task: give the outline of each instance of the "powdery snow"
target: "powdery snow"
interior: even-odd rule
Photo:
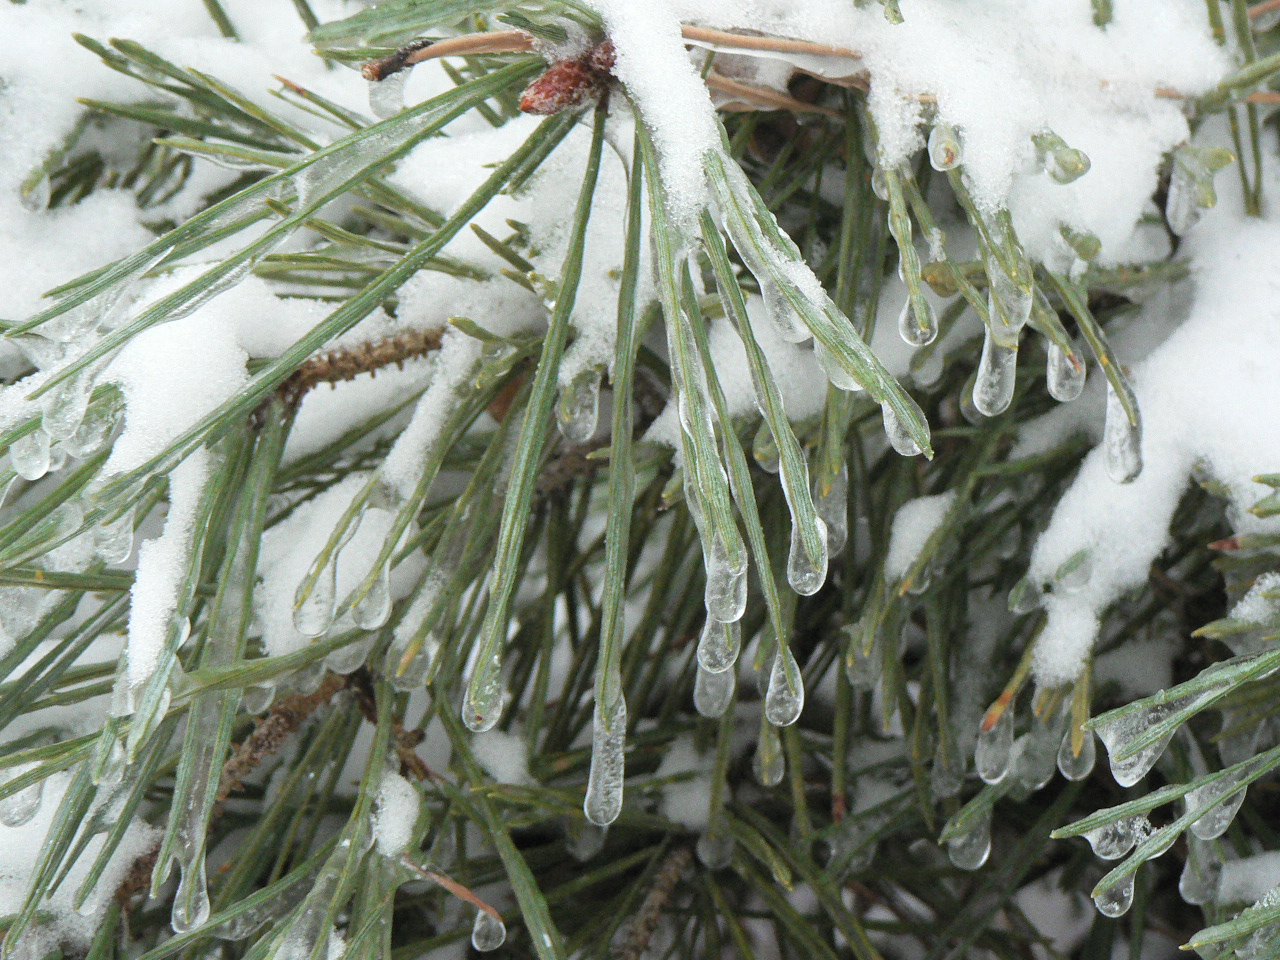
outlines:
[[[403,777],[396,773],[387,770],[379,785],[374,813],[373,828],[378,852],[386,857],[396,857],[405,852],[412,840],[421,805],[421,797],[417,788]]]
[[[916,560],[925,544],[942,522],[955,500],[955,490],[938,495],[918,498],[908,501],[900,507],[894,517],[884,567],[886,580],[892,583],[902,578]]]

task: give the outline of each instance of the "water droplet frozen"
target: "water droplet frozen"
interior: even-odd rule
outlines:
[[[975,747],[975,769],[981,779],[988,784],[1000,783],[1008,775],[1011,765],[1014,728],[1011,708],[1000,716],[992,727],[986,730],[980,730]]]
[[[1108,383],[1103,445],[1108,476],[1116,483],[1128,483],[1135,479],[1142,471],[1141,438],[1141,424],[1132,424],[1114,388]]]
[[[1202,212],[1197,200],[1197,190],[1194,176],[1183,164],[1175,161],[1172,166],[1165,210],[1167,221],[1172,232],[1178,236],[1185,235],[1198,221]]]
[[[773,283],[766,280],[760,280],[761,293],[766,309],[766,314],[780,337],[790,343],[802,343],[810,338],[812,334],[783,292]],[[756,276],[768,276],[763,269]]]
[[[241,701],[242,708],[249,714],[253,715],[260,714],[266,711],[274,699],[276,692],[276,685],[268,682],[247,687],[243,691]]]
[[[322,637],[332,625],[336,606],[336,564],[331,561],[326,565],[317,578],[309,594],[304,591],[305,581],[300,584],[295,596],[295,605],[293,613],[294,628],[305,637]]]
[[[754,436],[752,448],[752,455],[759,466],[767,472],[777,474],[780,467],[780,454],[774,437],[766,421],[762,420]]]
[[[928,140],[928,151],[930,162],[935,170],[945,171],[955,168],[963,162],[963,151],[957,130],[949,124],[939,123],[932,127]]]
[[[625,746],[627,713],[625,701],[620,695],[612,706],[597,705],[595,710],[590,768],[584,804],[584,812],[590,823],[605,827],[615,821],[622,807],[625,771]]]
[[[506,938],[506,929],[502,920],[484,910],[478,910],[473,925],[471,937],[472,946],[479,952],[490,952],[501,947]]]
[[[1128,911],[1132,904],[1135,884],[1135,874],[1130,874],[1113,887],[1094,896],[1094,901],[1097,908],[1103,915],[1112,918],[1119,917]]]
[[[429,633],[423,638],[409,637],[405,644],[393,644],[389,652],[387,675],[392,687],[401,692],[410,692],[424,686],[436,665],[440,642],[435,633]],[[416,649],[411,649],[410,644],[416,644]]]
[[[733,553],[726,549],[720,536],[713,531],[703,541],[706,582],[704,599],[708,616],[723,623],[734,622],[740,619],[745,610],[747,590],[747,569],[746,554],[740,541],[735,545],[738,549]]]
[[[71,456],[82,459],[100,450],[106,443],[118,425],[123,409],[123,402],[119,392],[113,389],[105,396],[91,402],[82,420],[74,433],[63,441],[62,446]]]
[[[1206,692],[1180,697],[1171,701],[1151,703],[1136,711],[1125,713],[1096,725],[1095,731],[1109,753],[1112,773],[1117,782],[1124,787],[1132,786],[1142,779],[1160,757],[1177,729],[1168,729],[1154,741],[1122,760],[1116,761],[1116,753],[1128,753],[1132,744],[1170,716],[1194,703],[1199,696],[1212,695],[1214,687]]]
[[[376,630],[383,626],[390,616],[392,605],[390,586],[390,562],[382,565],[366,593],[355,605],[352,611],[352,617],[357,626],[365,630]]]
[[[864,385],[819,341],[815,340],[813,349],[815,356],[831,384],[838,389],[848,392],[858,392],[864,390]]]
[[[1135,815],[1117,820],[1084,833],[1084,837],[1089,843],[1095,855],[1106,860],[1114,860],[1123,857],[1138,843],[1150,834],[1150,825],[1145,816]]]
[[[1079,178],[1089,171],[1091,163],[1087,155],[1080,150],[1064,146],[1044,152],[1042,159],[1044,168],[1051,178],[1060,184],[1068,184]]]
[[[983,348],[973,388],[973,404],[983,416],[992,417],[1004,412],[1009,406],[1013,397],[1016,379],[1016,364],[1018,350],[1016,340],[1012,346],[998,345],[990,330],[984,332]]]
[[[765,698],[765,718],[775,726],[786,726],[795,722],[802,712],[805,700],[803,682],[799,667],[788,647],[781,647],[774,658]]]
[[[1008,603],[1009,611],[1017,615],[1026,615],[1040,608],[1042,600],[1042,592],[1039,586],[1029,578],[1025,577],[1017,582],[1010,592]]]
[[[580,863],[584,863],[594,858],[603,848],[607,835],[607,829],[590,822],[571,818],[566,825],[566,846],[571,856]]]
[[[735,844],[733,838],[721,830],[708,830],[699,837],[695,847],[695,851],[699,861],[709,870],[720,870],[728,867],[732,861],[732,857]]]
[[[731,669],[716,673],[709,672],[699,665],[696,672],[694,690],[694,705],[700,716],[712,719],[721,717],[732,702],[736,689],[736,671]]]
[[[819,472],[814,481],[812,495],[816,511],[826,525],[828,556],[837,556],[843,551],[848,539],[848,464],[842,460],[834,473]]]
[[[39,780],[0,801],[0,824],[11,828],[21,826],[28,822],[39,812],[43,797],[43,781]],[[20,775],[31,767],[22,767],[13,771],[13,775]]]
[[[741,635],[739,622],[723,623],[707,617],[700,637],[697,652],[698,663],[708,673],[719,673],[729,669],[736,663],[740,651]]]
[[[88,407],[92,386],[91,378],[85,374],[58,383],[41,398],[42,417],[41,428],[52,441],[66,440],[75,433],[83,421]]]
[[[931,343],[936,339],[938,328],[936,313],[928,300],[920,296],[913,306],[913,300],[909,297],[899,314],[898,327],[900,335],[905,342],[914,347],[922,347]]]
[[[1087,367],[1083,358],[1076,354],[1065,351],[1056,344],[1049,343],[1046,375],[1047,389],[1053,398],[1061,402],[1070,402],[1078,397],[1082,391],[1087,377]]]
[[[184,934],[202,925],[208,920],[210,913],[210,902],[207,888],[204,857],[200,854],[192,862],[182,866],[181,877],[172,908],[171,921],[175,934]]]
[[[882,668],[882,661],[879,644],[873,641],[868,648],[863,642],[864,630],[860,624],[847,629],[857,631],[851,640],[846,655],[846,672],[850,683],[855,689],[869,691],[873,689],[880,679]]]
[[[873,169],[871,179],[871,184],[873,192],[880,201],[888,202],[889,198],[889,193],[887,185],[887,181],[883,167],[877,164]]]
[[[556,410],[558,427],[562,435],[571,443],[584,444],[590,441],[597,431],[599,412],[602,375],[599,367],[591,367],[579,372],[560,394]]]
[[[368,638],[350,643],[331,652],[325,659],[325,665],[328,670],[344,676],[353,672],[365,663],[366,659],[374,644],[376,638]]]
[[[1077,552],[1061,564],[1054,574],[1054,590],[1067,594],[1076,594],[1085,588],[1089,582],[1092,572],[1093,565],[1090,553],[1087,549]]]
[[[14,441],[10,447],[10,458],[12,467],[19,477],[29,481],[35,481],[45,476],[50,466],[50,437],[42,430],[37,428]]]
[[[977,870],[985,864],[990,854],[991,846],[991,811],[987,810],[975,819],[964,832],[949,839],[946,843],[948,857],[954,866],[965,870]]]
[[[1188,855],[1179,879],[1179,892],[1185,902],[1196,905],[1212,902],[1216,895],[1223,865],[1222,860],[1215,854],[1212,844],[1191,835],[1188,839]]]
[[[51,186],[50,179],[46,172],[40,170],[37,175],[29,177],[21,184],[19,192],[20,201],[26,210],[36,213],[44,211],[48,208],[51,197]]]
[[[802,528],[793,521],[791,543],[787,571],[788,582],[794,591],[803,596],[808,596],[817,592],[826,580],[828,561],[826,546],[827,531],[821,517],[815,517],[814,522],[817,527],[817,556],[811,556],[806,548]]]
[[[409,71],[405,70],[391,75],[380,81],[369,81],[368,86],[368,98],[371,111],[380,120],[384,120],[400,112],[404,107],[404,93]]]
[[[1093,732],[1085,730],[1079,754],[1074,751],[1072,744],[1072,732],[1069,728],[1064,735],[1057,756],[1057,766],[1062,775],[1069,781],[1083,780],[1091,773],[1096,761],[1096,746]]]
[[[939,743],[930,773],[930,789],[935,799],[943,799],[958,796],[964,784],[964,766],[963,759],[957,752],[953,743]]]
[[[782,781],[785,771],[785,761],[782,751],[781,742],[777,727],[767,723],[761,726],[760,735],[753,761],[753,771],[758,782],[765,787],[775,786]]]
[[[1191,790],[1184,799],[1188,810],[1197,809],[1212,803],[1206,813],[1190,825],[1191,833],[1203,840],[1211,840],[1222,836],[1229,827],[1245,798],[1247,790],[1239,785],[1239,780],[1233,776],[1215,783]]]
[[[500,654],[495,654],[489,659],[481,658],[476,663],[465,692],[462,715],[465,725],[474,732],[485,732],[495,726],[501,716],[505,691],[502,682],[502,668]]]
[[[134,510],[131,506],[117,518],[101,523],[93,529],[92,534],[94,548],[99,558],[107,564],[119,564],[124,562],[132,555],[134,543]]]
[[[892,448],[900,455],[909,457],[920,455],[922,450],[915,440],[907,430],[894,410],[886,403],[881,406],[884,430]]]

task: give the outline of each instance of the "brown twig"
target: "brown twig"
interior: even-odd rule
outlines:
[[[631,922],[626,939],[614,952],[614,960],[639,960],[647,948],[679,881],[692,862],[692,854],[689,847],[681,846],[674,849],[665,857],[641,906]]]
[[[1253,19],[1280,8],[1280,0],[1265,0],[1252,6],[1248,10],[1249,19]]]
[[[296,407],[307,393],[323,383],[335,384],[341,381],[349,381],[364,373],[376,374],[376,370],[392,365],[402,367],[405,361],[430,353],[440,347],[443,333],[442,328],[427,331],[410,330],[384,338],[334,350],[307,360],[278,388],[277,394],[289,407]]]
[[[714,91],[728,95],[747,104],[753,109],[783,110],[800,113],[818,113],[838,119],[842,116],[840,112],[828,107],[802,101],[777,91],[763,87],[734,80],[712,71],[705,78],[706,86]]]
[[[402,865],[421,878],[435,883],[456,897],[487,913],[495,919],[501,921],[501,914],[492,906],[480,898],[469,888],[445,874],[422,867],[415,863],[407,856],[402,856],[399,861]]]
[[[362,74],[368,81],[379,81],[421,62],[446,56],[527,52],[533,49],[533,38],[520,31],[497,31],[458,36],[436,41],[428,40],[416,40],[393,54],[364,64]]]

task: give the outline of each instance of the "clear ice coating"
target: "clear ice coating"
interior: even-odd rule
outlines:
[[[739,622],[723,623],[708,617],[704,624],[697,649],[697,658],[700,667],[707,672],[714,674],[729,670],[736,662],[740,653],[741,633]]]
[[[619,815],[623,801],[625,766],[625,744],[627,721],[627,711],[624,698],[619,696],[615,704],[608,706],[598,704],[595,710],[590,768],[584,804],[584,813],[590,822],[601,827],[610,825]]]
[[[917,456],[923,451],[907,430],[894,410],[886,403],[881,406],[884,430],[891,446],[900,456]]]
[[[429,633],[419,641],[417,649],[411,651],[408,645],[393,644],[388,653],[388,664],[387,675],[392,687],[401,692],[409,692],[421,688],[427,681],[435,665],[440,645],[439,638],[433,633]],[[409,643],[413,643],[413,638],[409,638]]]
[[[926,346],[935,340],[938,332],[938,326],[936,313],[930,301],[922,296],[917,298],[908,298],[899,314],[898,323],[899,334],[906,343],[914,347]]]
[[[1089,730],[1084,731],[1080,753],[1076,754],[1072,744],[1072,732],[1069,727],[1062,739],[1057,756],[1057,768],[1068,781],[1077,781],[1085,779],[1092,771],[1096,761],[1096,746],[1093,733]]]
[[[490,952],[501,947],[506,938],[506,928],[501,918],[494,915],[485,910],[479,909],[473,923],[471,938],[472,947],[480,952]]]
[[[1195,905],[1211,902],[1216,896],[1223,865],[1222,859],[1217,856],[1212,843],[1191,835],[1188,839],[1187,850],[1187,858],[1179,879],[1179,892],[1185,902]]]
[[[1014,394],[1018,348],[1016,342],[1010,346],[998,345],[989,328],[984,334],[983,348],[973,388],[973,404],[983,416],[992,417],[1004,412],[1009,407]]]
[[[43,797],[43,780],[38,780],[32,784],[0,800],[0,824],[8,828],[19,827],[27,823],[39,812]],[[14,775],[18,775],[30,768],[23,767],[13,771]]]
[[[205,860],[202,854],[181,869],[181,877],[172,908],[171,921],[175,934],[184,934],[204,924],[209,919],[211,907],[208,894],[205,870]]]
[[[472,732],[486,732],[496,725],[502,713],[504,690],[502,683],[502,667],[500,654],[496,653],[486,661],[482,656],[476,663],[465,691],[462,714],[464,722]]]
[[[1087,375],[1087,367],[1083,358],[1074,353],[1068,353],[1056,344],[1049,343],[1046,376],[1047,388],[1051,396],[1060,402],[1069,402],[1077,398],[1083,390]]]
[[[806,596],[816,593],[822,586],[826,579],[828,564],[826,544],[827,533],[823,519],[815,516],[814,521],[817,527],[819,547],[818,556],[812,557],[806,548],[802,530],[798,523],[793,522],[787,574],[789,584],[796,593]]]
[[[85,414],[75,432],[60,444],[71,456],[82,459],[98,451],[104,446],[119,423],[123,408],[123,402],[118,391],[113,390],[103,397],[90,403]]]
[[[571,817],[566,824],[566,847],[571,856],[580,863],[584,863],[594,858],[602,849],[607,836],[607,828],[598,826],[588,821],[581,821]]]
[[[989,784],[999,783],[1008,775],[1011,766],[1014,730],[1012,710],[1008,709],[1002,714],[991,728],[980,731],[976,742],[974,759],[976,772],[983,781]]]
[[[404,91],[409,71],[401,71],[379,81],[370,81],[368,85],[368,98],[371,111],[380,121],[389,118],[402,110],[404,106]]]
[[[1201,808],[1211,804],[1205,814],[1191,824],[1190,831],[1201,840],[1211,840],[1222,836],[1229,827],[1245,798],[1247,791],[1246,787],[1240,786],[1240,777],[1228,777],[1211,784],[1193,789],[1184,798],[1188,810]]]
[[[1131,423],[1114,388],[1108,382],[1103,445],[1108,476],[1116,483],[1129,483],[1141,473],[1143,465],[1141,451],[1141,426]]]
[[[774,659],[765,696],[765,716],[769,723],[779,726],[786,726],[795,722],[802,712],[805,698],[800,670],[789,647],[781,647]]]
[[[868,646],[863,643],[864,628],[861,623],[845,630],[855,631],[846,654],[846,673],[849,681],[855,690],[871,691],[880,680],[882,669],[882,661],[878,643],[873,642]]]
[[[843,551],[848,539],[848,464],[842,460],[837,471],[828,475],[820,474],[814,478],[812,494],[815,510],[826,526],[828,556],[837,556]]]
[[[946,845],[948,858],[954,866],[966,870],[977,870],[985,864],[990,854],[991,846],[991,812],[989,808],[976,818],[965,831],[948,839]]]
[[[935,798],[943,799],[957,796],[963,787],[964,781],[964,764],[953,743],[940,741],[930,772],[930,789]]]
[[[1054,774],[1060,749],[1062,725],[1055,716],[1046,721],[1034,716],[1029,730],[1013,747],[1014,758],[1013,766],[1017,784],[1029,791],[1036,791],[1043,788]]]
[[[1172,701],[1152,703],[1141,709],[1123,714],[1095,725],[1095,731],[1108,751],[1112,773],[1118,784],[1124,787],[1132,786],[1142,779],[1163,753],[1177,728],[1169,729],[1153,742],[1121,760],[1116,759],[1116,753],[1127,753],[1133,743],[1143,737],[1153,727],[1169,716],[1189,705],[1197,698],[1193,695]]]
[[[766,421],[762,419],[753,439],[752,450],[753,457],[758,465],[767,472],[777,474],[780,468],[780,454],[774,437]]]
[[[375,638],[368,638],[350,643],[333,651],[325,658],[324,663],[327,669],[333,672],[344,676],[350,674],[363,665],[375,642]]]
[[[1008,603],[1009,610],[1016,615],[1025,615],[1033,612],[1040,607],[1042,600],[1042,590],[1035,582],[1025,576],[1017,582],[1010,592]]]
[[[767,723],[761,726],[759,739],[753,761],[753,771],[758,782],[762,785],[768,787],[776,786],[782,780],[785,773],[785,763],[778,728],[771,724]]]
[[[1135,885],[1135,874],[1131,873],[1109,889],[1098,893],[1093,897],[1095,904],[1100,913],[1110,918],[1118,917],[1127,912],[1132,905]]]
[[[563,437],[572,443],[584,444],[591,440],[598,427],[602,374],[599,367],[590,367],[577,374],[560,394],[556,410],[557,425]]]
[[[1013,280],[995,257],[987,257],[986,269],[989,285],[989,306],[992,329],[1000,342],[1007,345],[1016,338],[1029,319],[1034,300],[1034,288],[1025,288]]]
[[[1150,834],[1150,823],[1144,815],[1133,815],[1115,821],[1086,832],[1083,835],[1090,845],[1095,855],[1104,860],[1115,860],[1124,856]]]
[[[712,828],[700,836],[695,846],[695,852],[699,862],[708,869],[717,870],[727,868],[732,861],[734,846],[733,838],[721,829]]]
[[[814,354],[827,377],[828,381],[836,388],[848,392],[855,392],[864,390],[863,384],[849,372],[839,360],[819,341],[814,340]]]
[[[292,617],[295,629],[305,637],[322,637],[332,625],[336,608],[336,563],[332,559],[320,573],[309,594],[304,595],[305,581],[300,585],[295,595],[295,605]]]
[[[1170,228],[1177,236],[1185,235],[1198,221],[1201,214],[1195,177],[1183,163],[1175,161],[1172,168],[1165,209],[1166,217]]]
[[[49,471],[51,460],[50,437],[42,430],[37,428],[17,439],[11,444],[9,451],[12,468],[18,476],[25,480],[32,481],[39,480]]]
[[[928,152],[930,163],[935,170],[946,171],[954,168],[963,162],[963,151],[957,130],[949,124],[941,123],[933,126],[928,137]]]
[[[746,606],[747,584],[747,567],[745,550],[739,550],[736,559],[726,550],[719,535],[713,531],[703,542],[704,554],[704,566],[706,575],[705,604],[708,616],[723,623],[735,622],[742,618]]]
[[[377,630],[386,623],[391,613],[392,601],[390,586],[390,562],[381,565],[366,594],[352,608],[352,618],[357,626],[365,630]]]
[[[64,440],[72,436],[80,426],[87,412],[92,386],[91,378],[85,373],[59,383],[50,389],[41,399],[42,416],[41,429],[54,441]]]
[[[699,665],[696,672],[693,698],[695,707],[699,715],[711,719],[716,719],[723,715],[732,702],[736,689],[736,671],[731,669],[715,673],[709,672]]]
[[[92,535],[94,549],[100,559],[106,564],[119,564],[125,562],[132,554],[134,543],[134,510],[132,506],[118,517],[94,527]]]
[[[783,292],[775,283],[764,279],[760,279],[761,294],[766,308],[766,314],[777,332],[785,340],[792,343],[801,343],[810,338],[812,334]],[[768,276],[766,269],[762,264],[760,271],[752,271],[759,279]]]

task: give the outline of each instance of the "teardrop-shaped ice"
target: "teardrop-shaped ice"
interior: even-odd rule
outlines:
[[[352,642],[331,652],[323,661],[328,670],[343,676],[349,675],[363,665],[376,639],[371,637],[366,639]]]
[[[815,476],[812,493],[815,509],[826,525],[828,556],[838,556],[843,550],[848,540],[848,464],[842,460],[838,468],[827,476]]]
[[[194,857],[191,863],[182,865],[180,882],[174,899],[171,916],[171,923],[175,934],[187,933],[202,925],[208,920],[210,913],[210,903],[207,887],[204,855]]]
[[[89,375],[81,375],[64,381],[51,388],[41,399],[42,416],[41,429],[54,441],[65,440],[74,434],[84,419],[88,407],[92,383]]]
[[[699,715],[711,719],[716,719],[723,715],[733,700],[736,688],[736,671],[731,669],[715,673],[709,672],[699,665],[696,672],[694,690],[694,705]]]
[[[991,846],[991,811],[987,810],[973,821],[964,832],[949,839],[946,844],[948,857],[954,866],[965,870],[976,870],[983,866],[989,857]]]
[[[1135,884],[1135,874],[1130,874],[1119,883],[1110,889],[1099,893],[1093,897],[1097,909],[1105,916],[1112,918],[1119,917],[1128,911],[1132,904]]]
[[[1083,780],[1091,773],[1096,761],[1096,746],[1093,733],[1089,730],[1084,731],[1080,752],[1076,753],[1072,744],[1072,732],[1069,728],[1062,739],[1057,758],[1058,769],[1067,780],[1074,781]]]
[[[1135,479],[1142,471],[1141,438],[1141,424],[1132,424],[1118,396],[1112,386],[1108,383],[1103,445],[1108,476],[1116,483],[1128,483]]]
[[[324,635],[332,625],[336,606],[336,564],[331,561],[320,573],[309,594],[303,595],[305,582],[300,584],[295,596],[295,605],[293,613],[294,628],[305,637],[318,637]]]
[[[765,716],[768,721],[777,726],[786,726],[796,722],[803,709],[805,694],[800,670],[789,647],[781,647],[775,656],[765,697]]]
[[[758,465],[767,472],[777,474],[780,467],[780,453],[767,421],[762,419],[754,437],[752,447],[752,455]]]
[[[1166,217],[1171,231],[1176,235],[1181,236],[1188,232],[1200,218],[1201,211],[1196,198],[1197,194],[1194,178],[1183,164],[1174,161],[1172,167],[1165,208]]]
[[[487,910],[479,909],[474,920],[471,937],[472,946],[479,952],[490,952],[501,947],[506,938],[506,929],[502,919],[491,914]]]
[[[1087,367],[1083,358],[1073,352],[1069,353],[1054,343],[1049,343],[1046,373],[1047,389],[1052,397],[1060,402],[1069,402],[1077,398],[1083,390],[1087,376]]]
[[[392,607],[392,601],[390,589],[390,562],[382,565],[365,595],[356,603],[352,611],[352,617],[357,626],[365,630],[376,630],[383,626],[389,618]]]
[[[501,658],[498,653],[489,658],[480,658],[475,665],[465,691],[462,714],[464,722],[469,729],[478,733],[492,729],[501,717],[504,695]]]
[[[771,787],[781,782],[785,773],[785,763],[778,728],[771,724],[767,723],[761,726],[760,735],[753,761],[753,770],[757,780],[762,786]]]
[[[936,339],[938,331],[937,317],[930,301],[923,297],[914,299],[909,297],[899,314],[898,327],[900,335],[905,342],[914,347],[922,347],[931,343]]]
[[[885,432],[890,444],[899,455],[911,457],[921,454],[922,450],[907,430],[894,410],[886,403],[881,406],[883,425]]]
[[[1014,728],[1012,710],[1005,711],[989,729],[980,730],[975,749],[975,769],[981,779],[986,783],[993,784],[999,783],[1008,775],[1011,764]]]
[[[125,562],[132,555],[134,543],[134,511],[131,507],[115,519],[102,523],[93,529],[92,534],[94,548],[99,558],[107,564],[119,564]]]
[[[1216,855],[1213,844],[1192,836],[1188,838],[1187,857],[1179,879],[1179,892],[1185,902],[1196,905],[1212,902],[1216,895],[1223,866],[1221,858]]]
[[[984,332],[983,348],[973,388],[973,402],[978,411],[985,416],[992,417],[1004,412],[1009,406],[1013,397],[1016,379],[1017,345],[1003,346],[997,344],[990,330]]]
[[[13,442],[9,449],[11,464],[18,476],[29,481],[39,480],[49,471],[51,460],[50,439],[48,434],[37,427]]]
[[[608,826],[617,818],[622,807],[625,771],[625,744],[627,717],[625,700],[620,695],[611,707],[597,706],[594,717],[593,737],[589,776],[584,803],[584,813],[589,821],[598,826]]]
[[[1089,843],[1095,855],[1102,859],[1113,860],[1124,856],[1138,843],[1150,834],[1150,824],[1144,815],[1133,815],[1109,823],[1084,833],[1084,837]]]
[[[85,458],[101,449],[106,443],[118,425],[122,410],[122,403],[118,393],[113,392],[105,397],[90,404],[77,429],[61,445],[71,456],[81,459]]]
[[[737,560],[725,549],[720,536],[713,532],[704,542],[704,565],[706,576],[704,602],[709,616],[723,623],[735,622],[741,619],[746,607],[747,583],[746,551],[739,551],[740,556]]]
[[[946,171],[954,168],[963,162],[963,153],[961,143],[956,129],[949,124],[941,123],[933,125],[929,135],[927,148],[930,162],[935,170]]]
[[[787,571],[788,582],[794,591],[803,596],[808,596],[817,592],[826,580],[828,561],[826,546],[827,531],[821,517],[814,517],[818,541],[817,556],[811,556],[805,545],[805,539],[799,525],[793,521],[791,543]]]
[[[404,108],[404,91],[409,72],[405,70],[392,74],[382,80],[368,82],[368,94],[370,109],[378,119],[383,120],[393,116]]]
[[[815,356],[831,384],[838,389],[848,392],[860,392],[865,390],[863,383],[848,370],[840,360],[836,357],[819,341],[815,339],[813,348]]]
[[[706,618],[697,649],[698,664],[708,673],[719,673],[729,669],[736,663],[740,651],[741,637],[739,622],[722,623],[711,618]]]
[[[1132,786],[1142,779],[1163,753],[1176,730],[1170,729],[1153,742],[1147,744],[1132,755],[1120,760],[1116,760],[1117,753],[1128,753],[1131,744],[1139,738],[1143,738],[1151,728],[1185,705],[1183,699],[1176,702],[1157,703],[1133,713],[1124,714],[1096,725],[1095,731],[1108,751],[1112,773],[1117,782],[1124,787]]]
[[[602,376],[600,368],[592,366],[582,371],[574,377],[561,393],[557,405],[557,424],[562,435],[571,443],[584,444],[590,441],[595,434],[598,425]]]
[[[882,658],[878,643],[873,642],[868,649],[864,644],[862,627],[860,623],[856,628],[846,628],[852,630],[856,629],[856,633],[849,645],[846,655],[846,673],[850,683],[856,690],[870,691],[875,687],[880,678],[882,670]]]
[[[42,804],[44,780],[38,780],[28,786],[0,800],[0,824],[9,828],[19,827],[30,821],[39,811]]]
[[[991,329],[1001,343],[1006,344],[1020,332],[1029,319],[1034,300],[1034,290],[1013,280],[995,257],[987,257],[986,268],[989,284],[989,308]]]
[[[786,341],[792,343],[802,343],[810,338],[812,334],[783,292],[771,281],[760,279],[761,294],[765,304],[767,315],[777,333]]]
[[[1185,800],[1188,810],[1199,808],[1213,802],[1206,813],[1191,824],[1191,832],[1204,841],[1221,837],[1229,827],[1245,798],[1247,789],[1238,785],[1236,778],[1228,778],[1206,786],[1193,789],[1186,795]]]
[[[732,836],[720,829],[718,830],[709,830],[700,836],[695,846],[695,852],[700,863],[709,870],[719,870],[727,867],[731,864],[735,844]]]

